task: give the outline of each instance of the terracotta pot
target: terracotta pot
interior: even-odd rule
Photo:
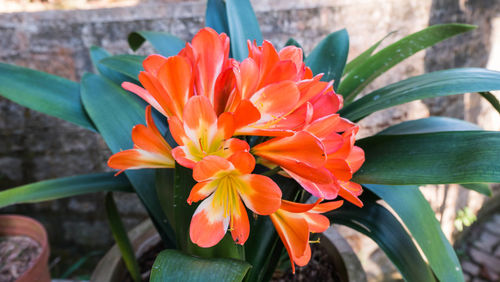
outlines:
[[[42,248],[41,254],[36,258],[31,267],[20,276],[15,282],[50,282],[51,280],[48,266],[49,250],[48,237],[45,228],[37,221],[28,217],[17,215],[0,215],[0,236],[13,236],[22,235],[30,237],[39,243]]]

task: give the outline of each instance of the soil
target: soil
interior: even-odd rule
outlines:
[[[27,236],[11,236],[7,237],[0,237],[0,281],[5,282],[12,282],[22,275],[26,270],[30,268],[42,252],[42,248],[38,242]]]
[[[311,281],[334,282],[342,281],[336,271],[326,250],[318,244],[311,244],[311,259],[307,265],[303,267],[296,267],[295,276],[292,272],[291,266],[285,272],[277,270],[274,274],[270,282],[307,282]],[[288,259],[286,263],[290,263]]]
[[[333,265],[325,249],[318,244],[311,244],[312,255],[309,264],[303,267],[296,267],[296,272],[294,276],[290,267],[285,271],[281,271],[277,270],[273,276],[271,282],[305,282],[312,281],[333,282],[337,282],[341,281],[337,274]],[[151,268],[158,253],[163,250],[162,244],[158,244],[149,250],[139,259],[139,263],[142,279],[143,282],[149,281]],[[134,282],[128,274],[124,282]]]

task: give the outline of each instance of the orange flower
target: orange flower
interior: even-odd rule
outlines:
[[[231,61],[228,57],[229,53],[229,38],[224,34],[217,34],[212,28],[204,28],[195,35],[191,43],[186,44],[186,46],[178,55],[167,58],[159,55],[152,55],[147,57],[143,63],[144,70],[139,75],[139,80],[144,88],[128,82],[125,82],[121,85],[126,89],[136,94],[150,104],[167,117],[175,116],[182,120],[184,106],[190,97],[194,95],[202,95],[209,98],[210,102],[214,103],[216,81],[220,74],[226,69],[231,66]]]
[[[319,233],[324,232],[330,225],[328,218],[320,214],[326,212],[339,208],[343,204],[343,200],[321,203],[322,199],[318,199],[317,203],[311,204],[301,204],[282,200],[280,208],[274,213],[269,215],[290,257],[293,273],[295,273],[295,263],[299,266],[304,266],[309,262],[311,255],[311,251],[309,243],[309,232]]]
[[[178,117],[174,116],[168,120],[171,133],[175,140],[180,145],[172,150],[173,156],[178,163],[189,168],[193,168],[197,162],[210,155],[215,155],[226,158],[238,151],[249,151],[249,146],[245,141],[234,138],[230,138],[234,131],[234,122],[232,114],[226,112],[217,117],[212,106],[207,97],[203,96],[193,96],[188,101],[184,109],[184,121],[181,121]]]
[[[146,120],[147,126],[142,125],[142,124],[134,126],[132,130],[132,139],[134,143],[134,148],[116,153],[109,158],[108,162],[108,166],[120,170],[117,174],[121,173],[125,169],[158,168],[172,168],[175,166],[175,162],[171,154],[171,148],[167,142],[164,139],[154,123],[151,113],[151,106],[146,107]]]
[[[239,244],[244,244],[249,235],[250,226],[246,210],[242,200],[248,208],[257,214],[268,215],[276,211],[280,207],[281,190],[270,178],[261,175],[251,174],[255,165],[255,160],[249,152],[238,152],[227,159],[217,156],[208,156],[196,164],[193,170],[193,177],[198,183],[193,188],[188,198],[188,203],[204,200],[197,208],[193,216],[190,227],[190,237],[194,243],[202,247],[210,247],[215,245],[223,238],[229,226],[234,241]]]

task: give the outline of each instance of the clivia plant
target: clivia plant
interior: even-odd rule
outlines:
[[[500,133],[482,130],[474,124],[450,118],[434,117],[400,123],[367,138],[356,140],[357,122],[377,111],[418,99],[474,92],[480,93],[499,111],[500,104],[488,91],[500,89],[500,73],[480,68],[451,69],[416,76],[381,88],[358,98],[358,94],[378,76],[413,54],[452,36],[471,30],[473,26],[462,24],[435,25],[408,36],[376,52],[381,40],[346,64],[350,38],[344,29],[327,36],[307,55],[293,38],[282,49],[263,39],[250,1],[208,0],[205,26],[187,43],[172,35],[160,32],[140,31],[129,35],[129,46],[136,51],[147,39],[159,52],[146,57],[137,55],[110,55],[102,48],[94,47],[89,51],[98,73],[84,75],[80,83],[37,71],[0,63],[0,95],[20,104],[100,133],[113,153],[107,164],[119,172],[86,175],[43,181],[0,192],[0,207],[19,203],[36,202],[101,191],[137,193],[162,238],[165,249],[158,255],[151,273],[151,282],[181,279],[197,281],[268,281],[274,271],[283,252],[288,254],[292,267],[306,265],[311,257],[310,243],[332,223],[346,225],[370,237],[382,248],[407,281],[464,281],[455,252],[443,234],[432,210],[418,189],[418,185],[456,183],[484,194],[491,194],[487,183],[500,182]],[[112,197],[108,196],[106,201],[112,229],[133,280],[140,280],[138,266],[117,215]],[[382,205],[384,200],[402,221]]]

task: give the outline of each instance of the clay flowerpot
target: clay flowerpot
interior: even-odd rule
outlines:
[[[50,282],[51,280],[48,266],[49,250],[48,237],[45,228],[37,221],[28,217],[16,215],[0,215],[0,237],[17,236],[27,236],[38,242],[42,249],[40,255],[31,263],[31,267],[26,270],[15,282]]]

